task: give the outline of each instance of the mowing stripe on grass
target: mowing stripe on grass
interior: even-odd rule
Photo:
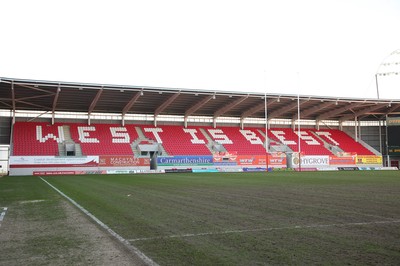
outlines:
[[[144,263],[154,266],[158,266],[158,264],[148,257],[142,252],[137,248],[131,244],[128,240],[125,239],[101,221],[87,210],[80,205],[57,188],[41,177],[39,178],[48,185],[65,198],[69,201],[80,210],[94,221],[115,238],[126,247],[141,259],[142,259]]]
[[[233,230],[229,230],[217,232],[210,232],[191,234],[183,234],[164,236],[153,237],[143,238],[130,239],[127,241],[131,242],[142,241],[147,241],[161,239],[176,238],[197,237],[202,236],[215,235],[232,234],[236,233],[259,232],[265,231],[286,230],[304,229],[315,228],[337,227],[354,226],[376,225],[383,224],[389,224],[400,223],[400,220],[387,220],[385,221],[363,222],[346,223],[338,224],[323,224],[291,226],[283,227],[275,227],[267,228],[251,229]]]

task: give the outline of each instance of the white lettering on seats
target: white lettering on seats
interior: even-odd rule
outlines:
[[[196,134],[197,132],[197,130],[195,129],[190,129],[185,128],[182,130],[186,133],[189,133],[191,136],[192,137],[191,142],[193,144],[205,144],[205,141],[201,139],[198,138]]]
[[[110,129],[112,137],[112,143],[130,143],[130,137],[128,133],[127,134],[127,129],[124,127],[110,127]]]
[[[153,134],[155,138],[158,143],[162,143],[162,141],[158,133],[161,132],[163,132],[162,128],[144,128],[145,132],[149,132],[153,133]]]
[[[87,127],[78,127],[79,140],[83,143],[99,143],[100,141],[96,138],[90,138],[89,134],[91,134],[88,132],[92,132],[96,131],[95,127],[93,126],[89,126]]]
[[[42,127],[43,126],[36,126],[36,138],[39,142],[43,143],[47,141],[49,139],[54,139],[57,143],[61,143],[65,140],[64,135],[63,128],[62,126],[58,126],[57,128],[58,132],[58,137],[52,133],[46,134],[48,135],[43,136]]]
[[[296,145],[297,143],[295,141],[291,140],[286,140],[285,136],[284,138],[285,133],[284,131],[276,130],[276,131],[274,130],[269,131],[282,143],[286,145]]]
[[[222,144],[233,144],[232,140],[229,139],[227,135],[225,135],[223,131],[220,129],[208,129],[208,131],[211,135],[212,137],[217,143]]]
[[[239,130],[242,135],[252,144],[259,144],[263,145],[263,143],[261,139],[256,135],[256,133],[250,130]]]
[[[337,146],[339,146],[339,143],[329,136],[331,136],[331,133],[329,132],[323,132],[317,131],[316,134],[320,136],[323,136],[329,140],[334,144]]]
[[[303,140],[309,145],[320,145],[320,144],[316,139],[309,135],[308,134],[306,131],[302,131],[298,132],[296,131],[294,132],[301,137],[299,138]]]

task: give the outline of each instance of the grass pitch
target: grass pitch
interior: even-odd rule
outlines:
[[[74,200],[160,265],[243,265],[332,264],[338,265],[349,264],[379,264],[394,265],[400,263],[400,171],[346,171],[340,172],[305,172],[301,173],[287,172],[261,173],[212,173],[148,175],[100,175],[44,177],[47,181]],[[0,207],[22,200],[43,198],[43,194],[51,198],[51,202],[66,201],[38,177],[5,177],[0,179]],[[41,215],[44,222],[50,222],[58,212]]]

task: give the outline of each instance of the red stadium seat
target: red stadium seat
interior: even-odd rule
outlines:
[[[356,153],[359,155],[374,155],[374,153],[369,150],[363,146],[363,145],[358,142],[357,143],[354,139],[344,132],[340,130],[330,129],[328,129],[323,130],[314,130],[316,134],[318,134],[325,141],[332,145],[337,146],[345,152],[352,153]]]
[[[64,125],[69,128],[71,139],[76,143],[80,144],[83,155],[133,155],[131,144],[140,138],[135,126],[139,128],[147,139],[142,139],[140,144],[161,143],[168,155],[211,155],[212,153],[208,147],[210,141],[223,145],[227,152],[242,155],[265,155],[264,137],[260,132],[266,130],[258,128],[247,128],[242,130],[238,127],[221,127],[217,128],[203,127],[162,126],[156,127],[148,125],[127,125],[123,127],[117,124],[100,124],[90,125],[79,123],[57,123],[53,125],[41,122],[16,122],[13,131],[13,155],[47,155],[54,156],[58,155],[58,145],[66,140],[64,134]],[[301,151],[307,155],[332,155],[331,151],[324,147],[324,142],[337,146],[346,152],[355,153],[362,155],[373,155],[373,153],[341,130],[325,130],[303,129],[300,132],[300,141]],[[281,143],[291,148],[294,152],[298,152],[298,145],[299,137],[298,132],[288,128],[273,128],[267,131],[271,143]]]

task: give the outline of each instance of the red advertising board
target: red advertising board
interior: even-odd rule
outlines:
[[[102,167],[120,167],[141,166],[149,166],[150,164],[150,159],[148,158],[136,158],[133,156],[125,155],[127,156],[117,156],[107,155],[103,155],[99,157],[99,166]]]
[[[46,175],[74,175],[77,173],[74,171],[33,171],[33,175],[45,176]]]
[[[355,165],[356,161],[356,156],[345,156],[341,157],[335,156],[331,155],[333,156],[329,156],[329,165]]]
[[[213,162],[234,162],[236,161],[238,156],[237,153],[238,152],[218,152],[213,154]]]
[[[266,165],[266,156],[262,155],[257,155],[253,156],[249,155],[238,155],[236,159],[237,165],[243,166],[254,165]],[[286,167],[286,158],[284,154],[283,155],[273,154],[269,154],[268,157],[268,165],[269,167],[276,166]]]

